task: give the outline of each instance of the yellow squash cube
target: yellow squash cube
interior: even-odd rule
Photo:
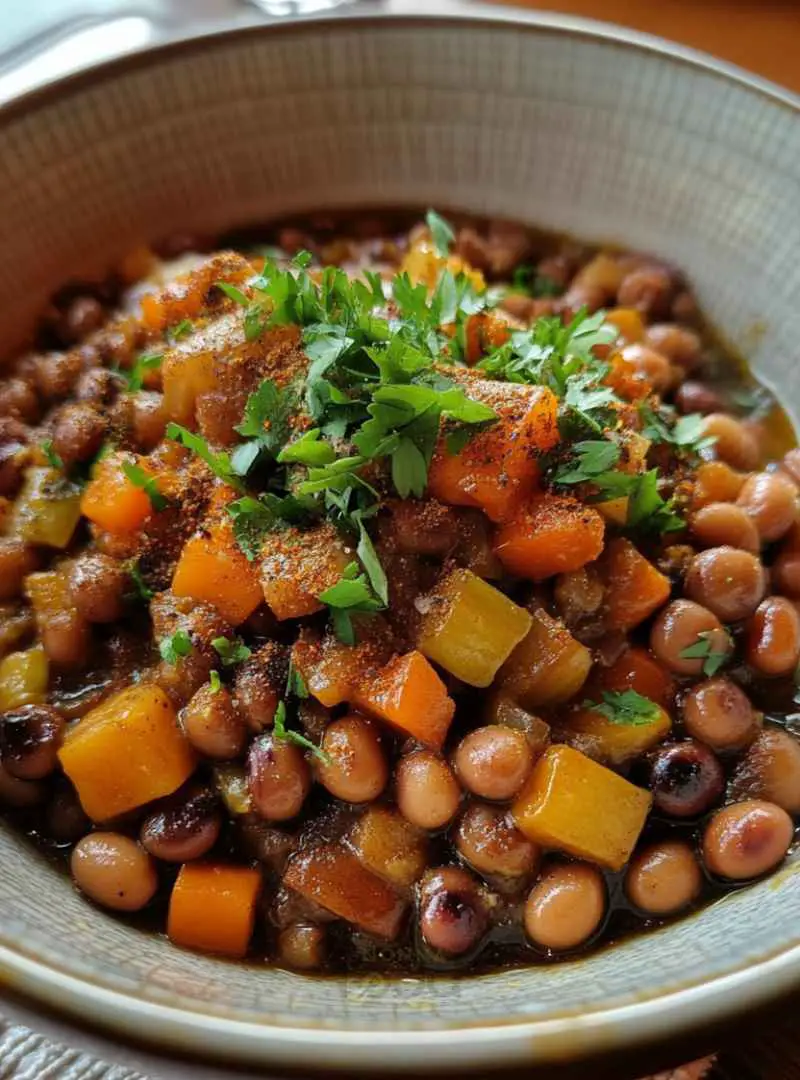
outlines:
[[[563,722],[563,734],[568,742],[593,759],[614,766],[619,766],[645,752],[663,740],[671,730],[671,719],[665,710],[659,709],[657,715],[648,723],[634,724],[616,723],[590,709],[582,708],[568,715]]]
[[[516,825],[528,838],[543,847],[556,849],[613,870],[620,870],[627,862],[645,823],[652,801],[650,793],[633,784],[569,746],[553,746],[546,751],[536,764],[528,781],[512,807],[512,815]]]
[[[11,710],[27,704],[43,704],[47,698],[49,668],[47,656],[40,644],[29,649],[10,653],[0,661],[0,711]]]
[[[454,570],[443,580],[434,592],[425,598],[427,610],[423,617],[417,644],[421,652],[457,678],[472,686],[485,687],[491,684],[497,671],[531,628],[532,618],[529,612],[515,604],[497,589],[466,569]]]
[[[400,888],[411,886],[422,874],[425,869],[428,852],[428,843],[426,835],[395,811],[385,806],[375,805],[367,809],[353,828],[349,842],[352,849],[366,867]]]

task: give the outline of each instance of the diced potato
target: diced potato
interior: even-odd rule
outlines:
[[[532,618],[528,612],[511,601],[501,592],[466,569],[457,569],[447,576],[432,593],[421,599],[425,607],[417,642],[420,651],[453,675],[472,686],[485,687],[491,684],[497,671],[532,626]]]
[[[497,530],[495,551],[507,570],[514,575],[536,581],[541,581],[558,574],[577,570],[596,559],[603,550],[605,523],[603,517],[594,509],[570,497],[543,493],[527,503]]]
[[[46,701],[48,685],[49,667],[46,653],[40,644],[30,649],[11,653],[0,661],[0,711],[5,711],[29,704],[41,704]]]
[[[580,708],[564,717],[561,733],[570,744],[595,760],[614,766],[620,766],[650,749],[664,739],[671,730],[671,719],[664,709],[659,708],[657,716],[648,723],[633,725],[613,722],[601,714],[589,709]]]
[[[27,471],[24,484],[15,502],[9,532],[29,542],[63,550],[69,545],[81,514],[81,497],[78,488],[67,482],[58,470],[47,468],[32,468]]]
[[[311,635],[301,633],[293,648],[292,662],[302,677],[311,695],[327,708],[355,700],[358,687],[371,679],[386,662],[391,654],[379,641],[370,639],[351,646],[342,642],[332,634],[327,633],[319,641]]]
[[[643,828],[652,802],[651,795],[573,748],[566,746],[552,746],[537,762],[528,781],[512,807],[512,815],[517,826],[528,838],[546,848],[554,848],[613,870],[620,870],[628,860]]]
[[[526,708],[534,709],[540,706],[558,704],[570,700],[582,687],[589,673],[592,662],[590,651],[573,637],[563,624],[549,615],[542,608],[532,612],[532,624],[528,635],[516,648],[499,672],[498,681],[505,694],[516,700]]]
[[[377,677],[355,692],[355,704],[385,721],[401,732],[436,750],[441,750],[455,712],[455,704],[448,694],[445,685],[423,655],[418,650],[395,658],[377,673]]]
[[[339,917],[374,935],[391,940],[398,937],[406,904],[389,884],[361,864],[354,854],[337,844],[323,844],[310,850],[301,851],[291,859],[284,876],[284,884]]]
[[[121,454],[113,454],[103,459],[94,469],[92,478],[84,490],[80,506],[82,513],[99,528],[116,536],[125,536],[138,532],[153,512],[151,501],[144,489],[134,484],[126,475],[124,469],[126,461],[132,464],[136,463],[134,459]],[[149,468],[140,463],[145,472],[150,472]]]
[[[399,888],[410,886],[421,876],[426,866],[428,841],[425,834],[407,821],[398,812],[383,806],[373,805],[366,810],[352,830],[349,841],[355,853],[364,865]]]
[[[175,711],[170,700],[161,688],[153,684],[140,683],[114,695],[90,712],[67,732],[59,755],[63,769],[75,787],[84,810],[95,821],[102,822],[176,791],[194,771],[196,760],[194,754],[179,728]]]

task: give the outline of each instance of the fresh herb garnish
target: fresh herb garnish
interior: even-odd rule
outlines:
[[[321,431],[318,427],[308,431],[298,439],[283,447],[277,458],[278,463],[297,463],[312,467],[321,467],[331,463],[337,456],[332,446],[321,437]]]
[[[679,655],[684,659],[703,659],[702,672],[708,677],[714,677],[727,660],[730,652],[726,650],[715,650],[712,642],[713,631],[700,631],[696,642],[682,650]]]
[[[133,365],[129,370],[115,369],[116,373],[125,380],[127,391],[132,393],[142,389],[147,373],[160,369],[164,358],[164,353],[151,352],[139,354]]]
[[[297,669],[294,664],[290,661],[287,679],[287,693],[304,700],[310,696],[308,688],[301,674]]]
[[[539,274],[533,266],[523,264],[516,268],[512,277],[512,291],[520,292],[535,298],[548,298],[560,296],[565,291],[559,283],[547,275]]]
[[[133,584],[134,590],[132,596],[146,602],[153,598],[154,592],[144,581],[138,561],[134,560],[128,567],[128,573]]]
[[[127,479],[135,486],[143,490],[147,496],[154,511],[158,512],[164,510],[169,504],[169,499],[158,490],[157,479],[136,463],[125,461],[121,464],[123,472]]]
[[[230,299],[231,299],[241,306],[248,307],[251,302],[249,297],[240,289],[231,283],[220,281],[216,281],[216,287],[226,295]]]
[[[360,573],[357,562],[351,562],[344,570],[341,579],[318,596],[319,600],[328,606],[334,631],[339,640],[348,645],[355,644],[355,632],[352,621],[352,615],[358,613],[373,613],[384,609],[385,603],[376,593],[366,573]]]
[[[211,692],[215,694],[221,690],[222,684],[219,671],[212,669],[209,674],[209,681]]]
[[[433,209],[429,209],[426,214],[426,223],[430,232],[436,253],[442,257],[449,256],[451,246],[455,241],[455,233],[451,225]]]
[[[319,746],[302,734],[286,727],[287,719],[287,711],[285,702],[281,701],[277,707],[274,718],[272,732],[274,738],[290,742],[308,751],[325,765],[331,764],[330,756]]]
[[[41,444],[40,448],[49,465],[53,468],[62,471],[64,470],[64,463],[61,457],[55,452],[52,439],[49,439]]]
[[[615,724],[631,726],[642,726],[651,723],[659,717],[661,710],[656,703],[634,690],[630,689],[623,691],[603,691],[602,702],[584,701],[582,707],[600,715]]]
[[[593,483],[602,488],[602,477],[616,465],[620,457],[620,449],[617,444],[608,440],[579,441],[571,448],[578,460],[558,469],[553,478],[555,483],[572,485],[573,484]]]
[[[714,445],[717,437],[704,435],[704,416],[700,414],[692,414],[676,417],[674,410],[666,406],[656,409],[650,404],[644,401],[639,408],[643,426],[642,434],[653,442],[672,445],[694,455]]]
[[[252,650],[238,638],[230,639],[223,635],[212,640],[211,645],[217,653],[225,667],[236,665],[248,659],[252,654]]]
[[[232,466],[230,455],[223,451],[216,452],[211,450],[204,438],[171,421],[166,427],[166,437],[175,441],[191,451],[203,461],[216,476],[238,491],[243,491],[243,487],[239,478],[235,473]]]
[[[305,524],[311,519],[313,508],[308,501],[291,495],[280,497],[269,492],[257,497],[245,496],[229,504],[226,509],[233,522],[234,537],[238,545],[250,562],[258,558],[267,535],[275,531],[294,525]]]
[[[180,659],[189,655],[193,647],[191,638],[187,631],[180,629],[160,641],[159,646],[159,651],[163,660],[172,665],[176,665]]]
[[[247,399],[243,419],[235,430],[248,440],[234,451],[231,460],[234,471],[245,476],[262,454],[275,459],[288,440],[291,432],[291,419],[297,408],[297,396],[292,389],[280,389],[273,380],[265,379]]]
[[[188,335],[193,330],[194,326],[192,320],[185,318],[171,328],[170,335],[173,340],[177,341]]]

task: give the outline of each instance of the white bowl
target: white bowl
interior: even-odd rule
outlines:
[[[575,20],[420,1],[405,13],[376,16],[355,6],[334,17],[225,30],[131,55],[15,101],[0,114],[0,296],[0,341],[17,341],[50,290],[69,277],[90,273],[143,240],[180,228],[210,231],[292,211],[336,206],[427,205],[496,214],[659,253],[686,269],[714,323],[747,351],[757,370],[791,410],[800,404],[800,113],[797,99],[710,59],[654,40]],[[0,830],[0,970],[9,984],[83,1018],[197,1053],[254,1062],[281,1061],[305,1066],[425,1070],[578,1059],[707,1024],[800,983],[800,876],[793,860],[777,875],[670,927],[570,963],[478,977],[397,980],[355,976],[319,979],[192,955],[94,910],[10,829]]]

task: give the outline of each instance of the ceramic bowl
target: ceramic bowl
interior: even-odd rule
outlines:
[[[800,110],[792,96],[700,55],[608,27],[547,16],[423,1],[381,8],[353,4],[334,14],[266,25],[242,12],[228,29],[205,23],[189,38],[152,46],[13,101],[0,114],[0,340],[8,347],[19,338],[52,288],[70,277],[90,274],[136,244],[180,227],[210,231],[302,209],[413,204],[500,215],[659,253],[686,269],[714,323],[742,348],[790,410],[800,405]],[[309,1066],[419,1070],[572,1060],[709,1023],[800,982],[800,875],[794,861],[771,879],[735,893],[689,919],[574,962],[473,978],[389,979],[354,976],[320,979],[188,954],[96,910],[10,830],[0,829],[0,967],[7,982],[77,1016],[204,1055]],[[176,22],[167,36],[187,36]]]

